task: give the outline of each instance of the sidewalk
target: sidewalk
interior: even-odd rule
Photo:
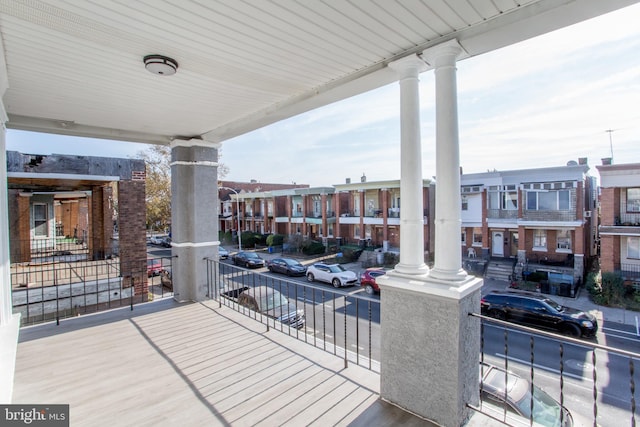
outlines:
[[[602,325],[606,322],[610,322],[635,326],[640,322],[640,313],[623,309],[601,306],[592,302],[585,288],[578,288],[577,296],[575,298],[558,296],[551,296],[549,297],[562,305],[587,311],[595,315],[600,325]],[[508,290],[509,282],[485,278],[482,293],[484,294],[493,290]]]

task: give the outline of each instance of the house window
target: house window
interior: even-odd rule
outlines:
[[[482,229],[480,228],[474,228],[473,231],[473,246],[481,246],[482,244]]]
[[[463,228],[461,231],[461,243],[462,245],[466,245],[466,230]]]
[[[34,236],[39,237],[46,237],[49,235],[48,228],[48,208],[47,204],[39,203],[34,203],[33,206],[34,232]]]
[[[517,191],[506,191],[502,193],[502,210],[518,210],[518,198]]]
[[[557,249],[561,251],[571,251],[571,231],[569,230],[558,230],[557,233]]]
[[[488,201],[488,209],[500,209],[500,193],[496,191],[490,191],[487,193]]]
[[[464,194],[461,198],[462,205],[461,208],[463,211],[467,211],[468,209],[468,200],[467,196],[464,196]]]
[[[546,230],[534,230],[533,241],[533,248],[536,249],[546,249],[547,245],[547,241]]]
[[[640,237],[628,237],[627,240],[627,258],[630,259],[640,259]]]
[[[356,238],[360,238],[360,228],[357,224],[354,228],[354,237]]]
[[[570,210],[570,190],[560,190],[558,191],[528,191],[526,199],[527,209],[530,210],[550,211],[561,210]]]
[[[640,188],[627,188],[627,212],[640,212]]]

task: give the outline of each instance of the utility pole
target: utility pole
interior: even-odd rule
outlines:
[[[612,138],[612,134],[614,131],[613,129],[604,130],[609,134],[610,147],[611,157],[611,162],[613,165],[613,153]]]

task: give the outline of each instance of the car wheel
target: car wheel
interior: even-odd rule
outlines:
[[[565,324],[562,329],[562,332],[566,335],[571,337],[578,338],[582,335],[580,328],[577,325],[569,323],[571,324]]]
[[[339,288],[341,284],[340,280],[338,278],[334,278],[332,281],[332,285],[336,288]]]
[[[315,279],[313,274],[312,273],[308,273],[310,274],[307,274],[307,279],[309,282],[313,282]]]
[[[267,267],[269,271],[273,273],[274,271],[272,266],[269,266]]]
[[[286,270],[286,276],[290,276],[288,277],[292,276],[292,272],[290,270]]]
[[[250,268],[249,262],[245,262],[245,265],[244,263],[245,268]]]
[[[506,320],[506,313],[500,310],[492,310],[489,312],[489,316],[499,320]]]
[[[372,286],[370,285],[366,285],[365,287],[365,291],[368,295],[372,295],[374,294],[374,290]]]

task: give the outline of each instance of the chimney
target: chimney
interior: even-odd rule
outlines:
[[[361,183],[365,183],[366,181],[366,176],[363,172],[363,174],[361,178]]]
[[[350,184],[351,182],[351,178],[346,178],[345,182],[346,184]]]
[[[578,161],[579,165],[587,165],[588,163],[588,159],[585,157],[582,157],[578,158]]]
[[[612,163],[612,158],[610,157],[606,158],[602,158],[602,165],[611,165]]]

